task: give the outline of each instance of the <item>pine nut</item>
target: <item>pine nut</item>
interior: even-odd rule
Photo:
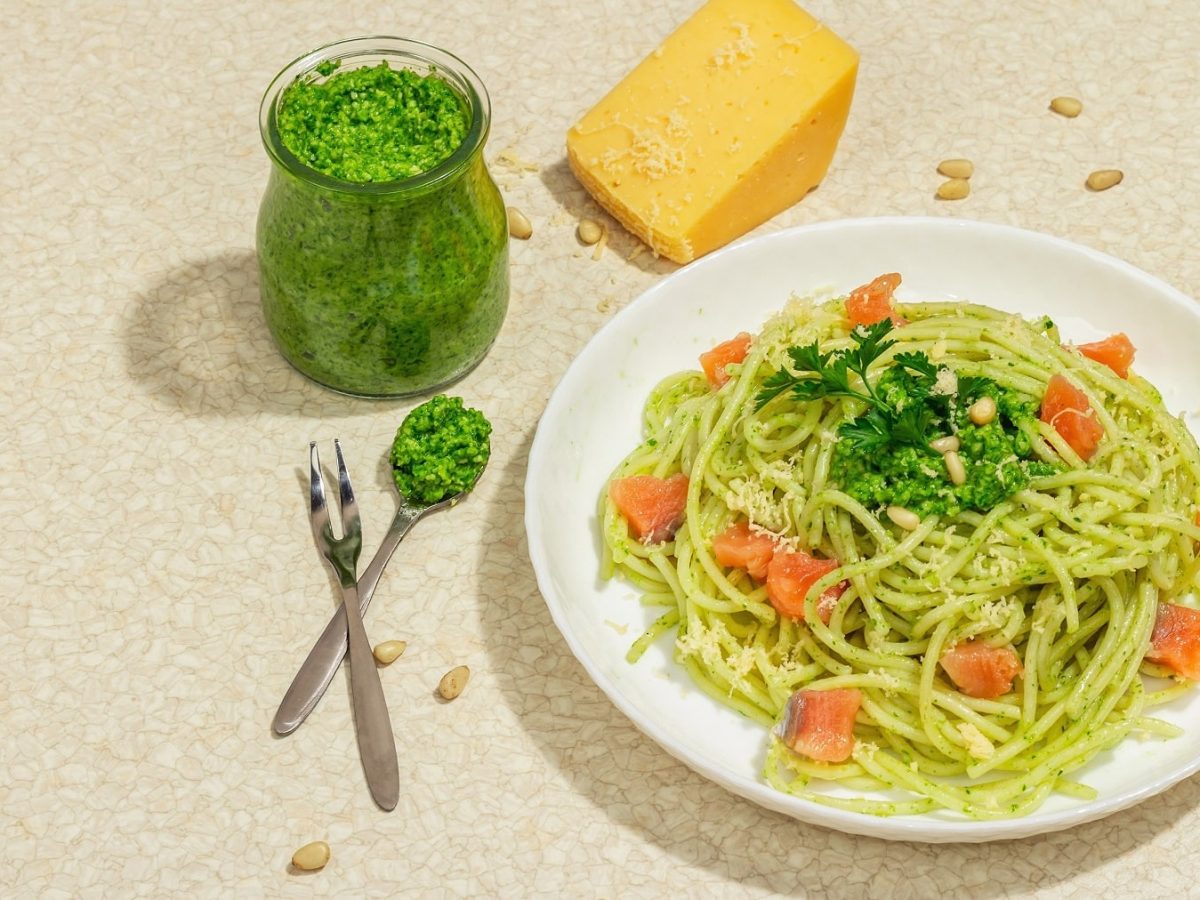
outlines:
[[[509,206],[506,209],[509,234],[513,237],[522,240],[526,240],[531,237],[533,230],[531,222],[525,214],[515,207]]]
[[[331,848],[325,841],[314,841],[296,850],[291,861],[294,868],[304,871],[312,871],[321,869],[328,863],[331,857]]]
[[[949,451],[942,455],[951,482],[956,485],[961,485],[965,483],[967,477],[964,465],[959,455],[956,451]]]
[[[989,396],[984,396],[979,399],[969,408],[968,413],[969,418],[975,425],[980,426],[986,425],[994,420],[997,412],[996,402]]]
[[[952,179],[969,179],[973,174],[974,169],[973,164],[969,159],[946,159],[941,162],[936,169],[938,173]]]
[[[969,182],[964,178],[951,178],[938,187],[936,195],[939,199],[946,200],[960,200],[966,198],[970,192]]]
[[[442,698],[449,701],[458,697],[465,688],[470,674],[469,668],[465,666],[458,666],[445,674],[440,681],[438,687],[438,692]]]
[[[402,655],[405,651],[407,646],[406,642],[401,640],[390,640],[379,644],[373,649],[373,655],[378,662],[383,665],[389,665]]]
[[[1056,113],[1068,118],[1073,118],[1079,116],[1083,107],[1081,101],[1074,97],[1060,96],[1052,99],[1050,103],[1049,108]]]
[[[907,508],[900,506],[893,505],[886,508],[886,513],[890,520],[899,527],[905,530],[910,531],[914,530],[919,527],[921,520],[917,514]]]
[[[1106,190],[1120,183],[1123,179],[1123,171],[1114,169],[1106,169],[1092,172],[1086,179],[1086,184],[1089,189],[1097,192]]]
[[[592,257],[592,261],[598,261],[602,258],[604,250],[607,244],[608,236],[606,229],[602,234],[600,239],[595,245]]]
[[[586,218],[580,221],[577,228],[578,239],[584,244],[590,246],[599,242],[604,233],[604,229],[602,225],[594,220]]]
[[[931,441],[929,446],[935,451],[943,454],[949,451],[957,451],[961,445],[958,437],[954,435],[948,435]]]

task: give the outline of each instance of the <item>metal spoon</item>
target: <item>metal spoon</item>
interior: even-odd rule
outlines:
[[[315,707],[331,682],[347,651],[347,627],[344,610],[340,605],[294,678],[274,717],[273,730],[280,735],[289,734],[297,728]],[[375,556],[359,577],[357,581],[361,613],[366,613],[381,575],[396,548],[411,528],[426,514],[453,507],[469,492],[463,491],[437,503],[424,506],[415,505],[400,496],[400,506]]]

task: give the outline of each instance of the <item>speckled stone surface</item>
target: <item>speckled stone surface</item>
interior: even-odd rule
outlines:
[[[694,7],[689,0],[362,2],[18,3],[5,3],[6,58],[0,78],[0,381],[0,509],[8,536],[0,545],[0,895],[7,897],[626,896],[1189,896],[1200,882],[1200,781],[1102,821],[1039,839],[976,846],[891,844],[829,832],[764,811],[700,778],[641,735],[589,681],[555,629],[534,583],[522,530],[524,461],[541,408],[564,368],[607,317],[675,267],[643,253],[618,229],[598,262],[573,237],[577,217],[599,214],[564,164],[564,129]],[[373,639],[405,638],[409,652],[382,673],[394,718],[404,788],[395,813],[376,810],[363,784],[343,674],[308,723],[286,740],[268,730],[275,704],[334,605],[333,587],[313,548],[304,508],[306,442],[340,437],[349,449],[371,553],[394,508],[382,459],[407,404],[347,400],[304,381],[275,353],[259,312],[253,222],[269,166],[257,133],[258,97],[276,71],[305,49],[359,33],[396,33],[449,48],[473,64],[491,90],[496,115],[488,155],[506,198],[533,219],[533,239],[513,244],[511,315],[490,357],[456,389],[496,422],[493,463],[471,501],[416,528],[390,566],[367,621]],[[825,185],[762,230],[840,217],[888,214],[956,215],[1014,224],[1073,239],[1120,256],[1193,295],[1200,291],[1200,105],[1200,18],[1191,2],[1112,0],[957,4],[893,0],[810,0],[809,6],[863,53],[857,98],[839,154]],[[936,202],[936,162],[951,155],[975,160],[970,199]],[[289,873],[290,852],[314,838],[331,842],[334,859],[321,873]],[[432,697],[441,673],[461,663],[475,673],[464,695],[450,705]],[[1126,182],[1103,195],[1082,189],[1088,171],[1121,167]],[[1054,94],[1081,96],[1085,113],[1068,121],[1045,109]]]

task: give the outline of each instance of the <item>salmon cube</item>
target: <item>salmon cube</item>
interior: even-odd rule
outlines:
[[[802,551],[779,550],[775,553],[767,569],[767,592],[769,601],[780,615],[799,620],[805,619],[805,599],[809,590],[816,581],[839,567],[840,563],[835,559],[818,559]],[[843,581],[825,590],[818,601],[818,614],[823,622],[828,623],[834,606],[849,585],[849,581]]]
[[[1086,395],[1061,374],[1054,374],[1049,380],[1041,406],[1040,415],[1041,421],[1051,425],[1085,462],[1093,456],[1104,433],[1103,427],[1098,420]]]
[[[1019,657],[1011,647],[994,647],[981,640],[974,639],[960,643],[942,654],[940,661],[943,668],[960,691],[972,697],[992,699],[1002,696],[1011,690],[1014,677],[1024,673]]]
[[[745,569],[752,577],[760,581],[767,577],[768,567],[775,553],[775,542],[769,535],[752,531],[747,522],[738,522],[716,536],[713,540],[712,549],[717,562],[722,566]]]
[[[1123,333],[1117,333],[1101,341],[1082,344],[1075,347],[1081,354],[1088,358],[1106,365],[1121,378],[1128,378],[1129,369],[1135,356],[1135,349],[1129,338]]]
[[[688,479],[682,472],[664,479],[648,475],[638,475],[612,481],[609,486],[609,495],[617,509],[626,520],[635,537],[647,544],[652,544],[670,540],[683,522],[688,489]]]
[[[1145,657],[1148,661],[1169,667],[1178,674],[1190,680],[1200,680],[1200,611],[1176,604],[1160,603],[1151,639],[1151,646]]]
[[[854,746],[853,728],[863,695],[857,688],[825,690],[802,689],[791,694],[776,732],[783,742],[794,751],[815,760],[826,762],[842,762],[850,757]]]
[[[743,362],[747,356],[752,339],[750,333],[742,332],[733,338],[720,344],[700,355],[699,360],[712,389],[718,389],[730,380],[730,376],[726,370],[727,365]]]
[[[871,325],[889,318],[897,328],[908,323],[896,313],[893,304],[893,293],[901,282],[901,276],[896,273],[888,273],[878,277],[868,284],[854,289],[846,300],[845,307],[851,328],[863,325]]]

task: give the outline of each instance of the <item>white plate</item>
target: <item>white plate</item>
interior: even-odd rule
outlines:
[[[1091,803],[1055,796],[1031,816],[981,823],[947,812],[884,819],[829,808],[778,793],[760,779],[767,730],[704,696],[671,657],[672,639],[661,638],[636,666],[624,661],[629,645],[657,613],[638,605],[636,590],[621,582],[598,579],[600,537],[596,511],[598,497],[611,470],[640,440],[640,414],[649,391],[664,375],[697,366],[698,354],[741,330],[754,332],[795,293],[827,288],[841,294],[885,271],[903,273],[898,299],[966,299],[1026,315],[1051,314],[1068,340],[1090,340],[1115,331],[1126,331],[1137,348],[1136,370],[1159,386],[1171,411],[1192,413],[1200,380],[1200,308],[1179,291],[1115,258],[1058,239],[1003,226],[960,220],[912,218],[837,221],[780,232],[727,247],[662,280],[612,319],[572,363],[548,402],[531,449],[526,487],[526,527],[535,575],[558,628],[593,680],[644,733],[701,774],[754,802],[811,823],[882,838],[937,842],[1015,838],[1060,829],[1101,817],[1155,795],[1200,768],[1200,696],[1181,700],[1155,713],[1186,728],[1185,736],[1169,741],[1129,739],[1073,776],[1097,788],[1100,796]]]

